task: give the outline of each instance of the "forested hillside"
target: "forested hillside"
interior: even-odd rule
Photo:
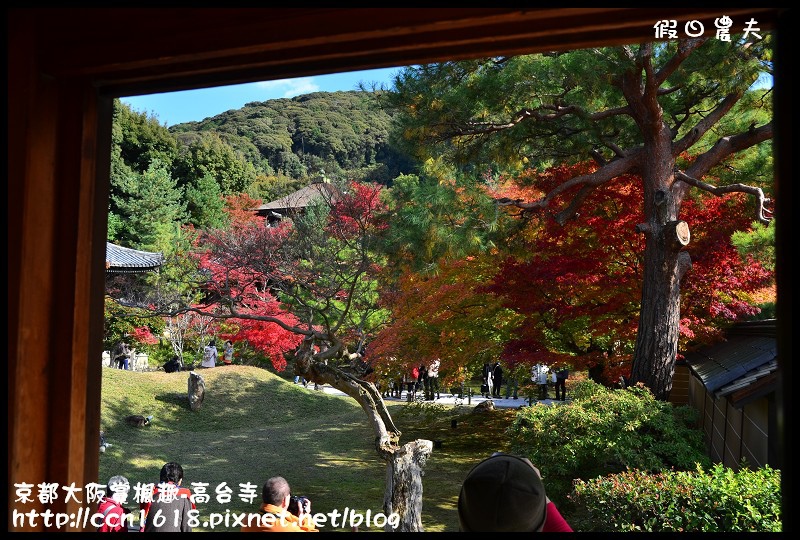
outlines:
[[[169,129],[184,146],[191,146],[203,133],[214,132],[255,166],[257,171],[267,175],[280,174],[299,179],[324,173],[327,177],[367,179],[387,185],[398,174],[409,171],[409,166],[388,142],[392,118],[389,113],[378,107],[370,92],[358,91],[318,92],[291,98],[248,103],[243,108],[229,111],[201,121],[175,125]]]
[[[244,194],[254,201],[272,201],[320,179],[343,183],[351,180],[389,185],[396,176],[412,171],[412,162],[404,158],[389,141],[393,116],[380,107],[373,93],[364,91],[318,92],[293,98],[255,102],[204,120],[167,127],[145,112],[136,111],[119,101],[115,104],[108,239],[133,248],[167,252],[175,244],[179,229],[187,224],[200,229],[227,225],[228,215],[223,211],[226,199]]]

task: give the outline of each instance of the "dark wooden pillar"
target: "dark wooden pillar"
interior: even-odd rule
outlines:
[[[9,531],[82,530],[82,524],[44,527],[42,520],[14,519],[13,510],[45,510],[37,498],[39,482],[82,487],[98,480],[99,415],[103,306],[107,179],[110,157],[111,100],[99,97],[96,89],[81,79],[60,79],[42,71],[38,54],[15,55],[13,47],[38,48],[36,20],[22,13],[10,25],[8,154],[8,316],[9,320],[8,391],[8,423]],[[59,500],[47,506],[53,512],[72,513],[87,504],[65,503],[64,491],[59,488]],[[33,503],[17,504],[17,484],[32,484]]]

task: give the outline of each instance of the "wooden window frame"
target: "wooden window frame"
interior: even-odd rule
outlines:
[[[762,30],[777,30],[775,93],[777,214],[786,213],[791,179],[790,80],[788,73],[788,9],[776,8],[676,8],[408,8],[152,9],[123,8],[81,9],[8,9],[8,317],[9,321],[8,404],[9,502],[17,498],[15,483],[54,482],[82,486],[98,480],[103,303],[112,109],[114,97],[440,61],[652,41],[654,23],[660,19],[703,20],[713,30],[713,19],[725,14],[740,22],[754,17]],[[777,275],[780,298],[789,299],[790,259],[784,255],[788,221],[778,223]],[[778,359],[791,360],[791,313],[786,302],[778,302]],[[791,402],[781,398],[790,391],[791,361],[784,361],[778,403],[780,432],[787,433]],[[9,531],[56,531],[55,527],[15,523],[9,503]],[[790,481],[783,482],[784,532],[791,530]],[[54,512],[75,512],[78,504],[59,501],[48,507]],[[782,458],[784,478],[789,478],[791,460]],[[782,451],[790,457],[789,438],[783,438]],[[44,510],[38,500],[25,508]],[[60,530],[82,530],[80,525]]]

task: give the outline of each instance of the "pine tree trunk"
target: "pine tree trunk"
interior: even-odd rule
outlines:
[[[641,308],[630,383],[641,382],[651,390],[657,399],[666,401],[671,391],[678,346],[680,315],[680,290],[682,277],[691,266],[691,261],[687,252],[682,250],[688,243],[690,238],[688,224],[676,220],[678,204],[669,189],[662,188],[647,190],[648,179],[645,175],[645,213],[647,221],[636,228],[646,236]],[[669,185],[672,178],[670,160],[662,160],[651,168],[651,174],[668,182],[651,182],[650,185]]]
[[[643,138],[643,146],[639,159],[639,172],[642,178],[644,194],[644,223],[637,225],[637,230],[646,236],[641,307],[631,375],[631,384],[643,382],[659,400],[667,400],[671,389],[677,351],[680,316],[680,288],[682,276],[691,266],[689,254],[681,249],[689,243],[689,230],[686,223],[678,221],[681,199],[680,191],[675,191],[675,159],[672,146],[673,132],[664,121],[653,73],[648,73],[643,81],[641,68],[629,70],[623,77],[622,89]]]

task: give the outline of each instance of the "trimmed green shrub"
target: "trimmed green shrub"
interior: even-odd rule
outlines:
[[[672,469],[693,470],[698,463],[704,466],[710,465],[703,442],[702,432],[695,427],[696,411],[688,406],[675,406],[655,399],[648,389],[634,386],[624,390],[611,390],[586,379],[574,388],[572,404],[550,406],[541,404],[520,409],[509,430],[513,451],[530,458],[544,474],[571,478],[588,478],[633,469],[655,472]]]
[[[699,465],[695,471],[674,471],[651,474],[636,470],[585,481],[576,479],[570,500],[587,509],[590,516],[578,526],[583,531],[606,532],[640,531],[645,532],[778,532],[782,531],[781,518],[780,471],[767,466],[757,470],[743,468],[736,472],[717,463],[706,471]]]

